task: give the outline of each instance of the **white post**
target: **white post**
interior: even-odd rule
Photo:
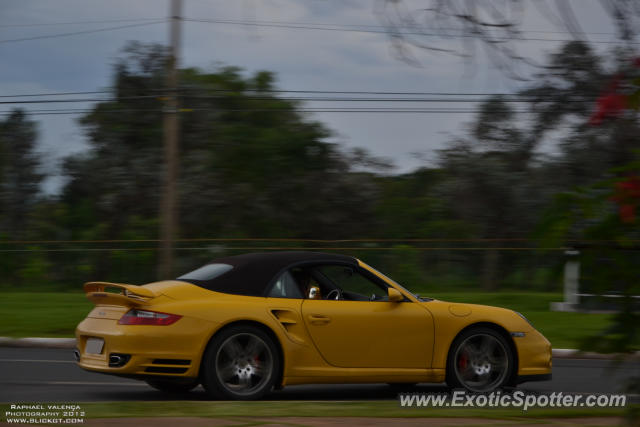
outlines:
[[[580,267],[579,256],[580,252],[576,250],[569,250],[564,252],[567,257],[564,269],[564,303],[568,306],[574,308],[579,304],[579,285]]]

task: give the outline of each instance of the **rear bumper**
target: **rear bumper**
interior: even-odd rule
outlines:
[[[126,376],[146,377],[151,376],[198,377],[200,362],[205,347],[214,328],[213,323],[191,318],[184,317],[174,324],[166,326],[120,325],[112,319],[87,318],[78,325],[76,332],[78,358],[78,366],[89,371]],[[88,353],[86,347],[88,338],[99,338],[105,341],[100,354]],[[127,362],[119,367],[109,366],[109,357],[114,354],[129,356]]]

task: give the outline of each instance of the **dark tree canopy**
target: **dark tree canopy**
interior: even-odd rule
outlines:
[[[36,148],[36,124],[27,118],[26,114],[20,110],[13,110],[4,120],[0,120],[0,238],[4,235],[16,239],[25,238],[27,217],[30,210],[35,202],[43,176],[40,171],[40,160]]]

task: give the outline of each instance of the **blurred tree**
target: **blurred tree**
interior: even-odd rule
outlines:
[[[20,239],[24,237],[29,213],[35,202],[43,176],[40,170],[40,160],[36,148],[36,126],[35,122],[28,120],[23,112],[19,110],[13,110],[4,120],[0,120],[0,233],[12,239]]]
[[[227,67],[211,74],[194,68],[181,70],[183,116],[181,125],[179,205],[180,209],[180,237],[185,238],[221,237],[257,237],[340,238],[357,236],[367,231],[374,220],[372,212],[377,191],[371,173],[358,168],[372,168],[371,158],[363,150],[348,156],[336,146],[325,141],[331,133],[319,123],[307,119],[297,110],[298,104],[277,97],[273,92],[273,75],[262,71],[245,79],[237,68]],[[91,146],[90,151],[65,159],[64,172],[69,179],[60,199],[68,208],[68,226],[74,239],[115,239],[134,234],[139,239],[155,239],[157,234],[152,226],[140,227],[141,221],[149,226],[157,220],[162,162],[160,145],[162,94],[159,90],[166,56],[162,47],[133,44],[126,49],[127,55],[116,65],[113,100],[97,104],[91,113],[81,119]],[[96,257],[91,263],[97,267],[93,274],[106,276],[116,271],[131,273],[113,265],[113,257]],[[141,253],[140,263],[146,263],[151,258]]]
[[[40,159],[36,149],[36,126],[35,122],[28,120],[22,110],[13,110],[4,120],[0,120],[0,240],[18,240],[26,238],[30,212],[36,203],[39,190],[39,185],[44,176],[40,173]],[[20,264],[27,256],[26,254],[12,253],[5,253],[0,259],[0,284],[11,283],[15,285],[21,285],[19,270]]]
[[[434,242],[424,244],[430,246],[435,245],[437,239],[462,239],[473,237],[474,224],[452,216],[452,206],[436,190],[446,177],[441,171],[435,168],[422,168],[413,172],[394,176],[381,176],[376,179],[380,191],[375,213],[376,225],[374,229],[375,237],[401,242],[406,239],[406,244],[392,244],[392,250],[382,253],[378,251],[366,253],[367,261],[381,268],[397,281],[413,289],[429,289],[444,288],[449,285],[465,285],[464,280],[469,277],[471,272],[462,268],[463,260],[459,251],[444,250],[418,251],[414,247],[422,244],[410,242],[414,239],[428,239]]]
[[[504,238],[525,238],[531,236],[541,214],[555,193],[567,190],[575,185],[584,185],[597,182],[611,167],[624,164],[631,154],[632,141],[637,132],[637,121],[632,120],[595,128],[588,124],[601,86],[616,72],[605,72],[600,64],[604,61],[582,42],[571,42],[549,56],[548,65],[537,76],[537,80],[516,95],[516,99],[523,101],[526,109],[514,109],[510,98],[498,97],[490,98],[481,105],[467,135],[451,141],[449,147],[440,153],[439,164],[443,178],[440,192],[457,219],[475,227],[474,236],[481,239]],[[497,277],[506,277],[500,266],[502,256],[511,257],[509,265],[513,265],[514,256],[488,249],[484,254],[482,281],[486,289],[498,287]],[[551,156],[540,150],[540,146],[551,142],[559,148],[559,155]]]
[[[243,79],[237,69],[227,67],[218,74],[204,74],[196,70],[186,70],[181,80],[188,85],[183,97],[185,106],[195,111],[184,116],[185,129],[182,185],[185,201],[182,212],[185,236],[225,235],[270,237],[283,236],[320,238],[353,236],[365,232],[376,187],[370,181],[370,173],[356,171],[357,167],[368,162],[367,156],[347,156],[336,145],[325,142],[330,133],[322,124],[308,120],[296,110],[298,104],[277,98],[273,93],[273,75],[263,71],[248,79]]]
[[[540,179],[538,166],[532,161],[538,140],[532,141],[531,134],[519,128],[516,111],[502,98],[496,97],[483,103],[470,127],[469,135],[453,141],[448,148],[440,152],[439,163],[444,178],[439,194],[446,199],[457,219],[467,224],[474,224],[474,238],[486,240],[488,248],[495,244],[489,240],[499,238],[503,239],[524,238],[535,222],[535,212],[544,201],[540,199]],[[503,276],[501,272],[501,252],[489,249],[483,252],[482,283],[485,290],[498,288],[498,278]],[[502,246],[505,242],[496,242],[495,246]]]
[[[573,42],[549,56],[549,64],[528,87],[516,96],[518,103],[507,97],[492,97],[482,104],[467,133],[452,141],[439,155],[437,165],[401,175],[388,174],[389,165],[360,149],[347,152],[326,141],[331,132],[299,111],[299,104],[278,96],[272,74],[263,71],[247,77],[237,68],[228,67],[209,72],[196,69],[181,69],[182,119],[180,193],[180,237],[185,238],[272,238],[337,239],[372,238],[394,239],[390,252],[367,251],[367,258],[406,280],[408,286],[427,276],[429,283],[481,284],[489,290],[502,286],[533,287],[525,278],[537,275],[540,264],[546,269],[555,257],[496,249],[505,242],[487,242],[488,251],[414,251],[410,239],[465,239],[526,238],[531,236],[540,215],[554,193],[599,180],[601,174],[628,157],[630,137],[624,131],[636,129],[634,120],[608,121],[597,127],[587,125],[598,94],[596,88],[614,72],[602,70],[602,59],[581,43]],[[162,164],[161,128],[165,50],[160,46],[132,43],[114,68],[113,99],[100,103],[81,120],[91,147],[88,151],[65,159],[63,170],[67,180],[60,197],[40,201],[30,215],[29,238],[59,240],[156,240]],[[122,251],[73,251],[47,253],[47,260],[34,258],[22,272],[31,278],[50,265],[52,279],[77,283],[94,278],[140,282],[151,281],[156,251],[140,250],[155,243],[133,243],[111,246]],[[201,251],[178,252],[184,269],[217,253],[233,251],[233,245],[222,243]],[[251,242],[251,247],[274,247],[270,242]],[[553,155],[542,145],[559,147]]]
[[[581,279],[581,291],[602,295],[615,293],[619,297],[612,302],[617,311],[607,329],[583,342],[580,348],[602,352],[633,353],[640,349],[640,306],[636,298],[640,293],[640,245],[640,230],[636,213],[640,205],[640,144],[637,139],[638,131],[638,111],[640,107],[640,57],[622,67],[611,79],[610,83],[600,96],[588,123],[607,136],[601,141],[596,141],[605,148],[600,150],[606,159],[602,164],[610,167],[600,174],[588,171],[590,178],[581,186],[559,194],[546,215],[543,233],[551,242],[570,237],[577,237],[591,243],[580,245]],[[636,405],[630,405],[628,412],[630,424],[636,425],[640,416],[640,408]],[[640,376],[629,378],[628,391],[632,393],[640,389]],[[566,149],[581,150],[582,146],[575,144],[572,148],[568,143]]]

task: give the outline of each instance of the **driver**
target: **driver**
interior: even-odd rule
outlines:
[[[291,273],[299,287],[301,291],[306,298],[313,299],[322,299],[319,286],[315,285],[312,279],[311,275],[308,271],[301,269],[293,269]],[[316,291],[312,291],[313,288]]]

